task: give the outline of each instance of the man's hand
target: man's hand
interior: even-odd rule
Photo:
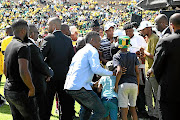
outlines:
[[[122,69],[122,75],[126,74],[127,69],[128,68],[124,67]]]
[[[118,85],[115,85],[114,90],[117,94],[118,92]]]
[[[51,78],[52,77],[47,77],[46,80],[46,82],[49,82]]]
[[[151,68],[147,71],[147,77],[150,77],[151,76],[153,72]]]
[[[35,88],[34,87],[30,89],[29,90],[28,97],[36,96],[35,95]]]

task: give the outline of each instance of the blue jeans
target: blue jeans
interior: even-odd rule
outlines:
[[[5,90],[4,95],[5,93],[5,97],[10,106],[11,111],[13,118],[13,120],[40,120],[39,115],[38,109],[35,97],[28,97],[28,94],[27,93],[23,91],[21,92],[11,91]]]
[[[83,88],[79,90],[67,90],[66,92],[70,95],[78,102],[83,106],[83,108],[80,113],[80,120],[99,120],[104,117],[104,115],[106,111],[100,99],[97,95],[96,93],[91,90],[87,90]]]
[[[106,109],[106,115],[105,113],[104,117],[108,117],[110,113],[110,116],[111,120],[117,120],[118,106],[118,101],[116,97],[111,98],[113,99],[108,99],[107,97],[103,97],[101,100],[103,104]]]

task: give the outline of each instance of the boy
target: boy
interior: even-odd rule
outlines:
[[[117,94],[114,90],[116,80],[116,76],[103,76],[99,81],[98,92],[101,92],[101,100],[106,110],[106,114],[104,115],[105,119],[106,120],[108,120],[108,116],[110,115],[111,120],[117,120],[118,106]],[[106,69],[110,70],[108,71],[112,71],[114,70],[113,61],[108,61],[106,64]]]
[[[138,119],[135,107],[136,105],[136,101],[138,93],[139,79],[139,73],[138,66],[139,62],[135,53],[131,53],[128,51],[127,50],[130,43],[130,38],[127,36],[123,36],[118,38],[119,40],[119,48],[121,48],[121,50],[113,56],[113,59],[114,67],[117,67],[116,81],[115,85],[115,89],[116,93],[118,90],[118,107],[122,108],[121,109],[121,112],[122,120],[127,120],[128,108],[128,102],[130,106],[130,111],[133,118],[133,120],[137,120]],[[123,67],[127,68],[126,73],[127,74],[122,74],[122,69]]]

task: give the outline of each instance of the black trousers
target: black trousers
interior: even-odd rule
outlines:
[[[177,109],[176,111],[176,106],[175,104],[175,108],[171,110],[169,109],[168,108],[168,102],[163,101],[159,101],[159,111],[161,115],[162,119],[163,120],[171,120],[167,118],[169,118],[169,116],[172,120],[176,120],[177,119],[172,119],[172,117],[175,117],[173,114],[176,113]],[[168,115],[172,114],[171,116]],[[177,113],[176,115],[178,115]],[[173,104],[172,103],[172,105],[173,105]],[[169,111],[169,112],[168,113],[168,111]],[[174,111],[174,112],[173,113],[173,111]],[[171,112],[172,112],[172,113],[171,114]]]
[[[28,93],[27,93],[23,91],[22,92],[12,91],[5,90],[5,97],[10,106],[11,111],[13,118],[13,120],[40,120],[39,116],[38,109],[36,101],[36,98],[34,97],[28,97]]]
[[[47,96],[46,94],[47,98],[47,116],[46,120],[49,120],[50,119],[52,107],[55,94],[56,93],[58,94],[59,104],[60,106],[61,104],[61,108],[62,114],[61,119],[60,118],[60,114],[59,117],[60,120],[69,120],[73,120],[73,118],[75,114],[74,107],[74,103],[75,103],[73,98],[65,92],[64,87],[65,80],[56,80],[52,79],[51,81],[47,83]]]
[[[138,109],[138,112],[142,113],[140,112],[145,112],[146,111],[145,106],[145,95],[144,91],[145,85],[139,85],[139,96],[138,94],[136,105]]]

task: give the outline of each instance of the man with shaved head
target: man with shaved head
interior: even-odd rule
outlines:
[[[45,58],[45,62],[52,68],[54,72],[54,76],[51,78],[50,82],[47,83],[47,112],[48,110],[47,115],[48,116],[46,120],[48,120],[50,119],[53,102],[55,93],[59,94],[58,95],[59,101],[59,105],[61,105],[61,109],[62,113],[61,120],[73,120],[74,112],[74,100],[63,90],[67,72],[68,72],[69,66],[71,62],[74,52],[72,44],[71,39],[65,35],[61,32],[61,21],[59,18],[55,17],[49,19],[47,24],[48,26],[48,30],[50,34],[46,37],[45,38],[45,43],[43,48],[42,51]],[[60,113],[59,116],[60,118]]]
[[[35,96],[37,100],[37,104],[39,108],[39,115],[41,120],[44,120],[46,115],[46,103],[47,105],[46,96],[46,80],[48,83],[48,81],[53,75],[53,71],[49,67],[44,61],[42,53],[40,50],[40,49],[36,44],[35,42],[37,41],[39,32],[38,31],[38,30],[34,24],[30,24],[29,27],[29,35],[30,43],[28,43],[29,49],[30,47],[31,57],[31,64],[32,68],[31,72],[32,78],[33,83],[36,89],[35,92]]]
[[[68,24],[64,23],[61,25],[61,32],[66,35],[68,36],[72,36],[71,35],[70,29]]]
[[[178,119],[179,110],[175,109],[180,107],[180,94],[178,93],[179,89],[179,85],[180,75],[179,77],[180,72],[179,67],[180,69],[180,61],[179,63],[180,57],[179,55],[180,53],[180,13],[174,13],[170,18],[169,24],[172,34],[168,36],[163,37],[158,43],[156,47],[156,50],[154,58],[154,62],[152,66],[152,68],[159,84],[161,86],[160,93],[160,98],[159,102],[160,106],[160,111],[162,115],[162,119],[165,120],[174,120]]]
[[[168,19],[166,15],[165,14],[162,14],[158,15],[155,19],[155,21],[156,29],[161,32],[160,38],[164,36],[166,34],[171,34],[170,30],[168,26]]]

